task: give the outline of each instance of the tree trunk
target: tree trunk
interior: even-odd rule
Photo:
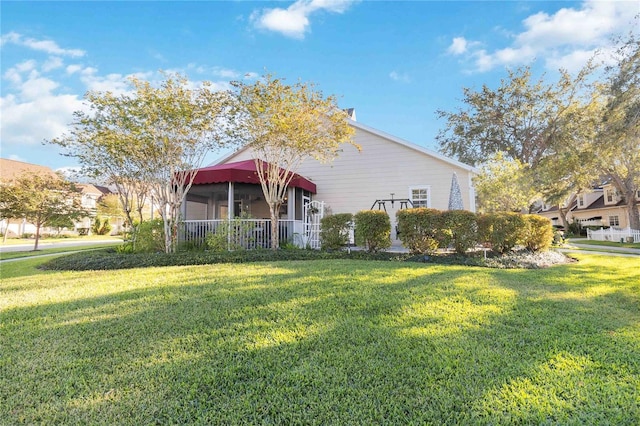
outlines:
[[[278,204],[271,204],[270,207],[271,229],[271,250],[279,250],[279,243],[278,220],[279,220],[278,216],[280,205]]]
[[[565,232],[569,230],[568,229],[569,225],[567,220],[566,215],[567,212],[560,206],[558,206],[559,216],[561,220],[563,228],[564,228]]]
[[[39,220],[37,221],[36,222],[36,231],[35,236],[34,251],[38,250],[39,239],[40,235],[41,222]]]
[[[625,195],[626,205],[628,212],[628,220],[630,228],[636,230],[640,230],[640,213],[636,204],[635,195],[636,191],[625,191]]]

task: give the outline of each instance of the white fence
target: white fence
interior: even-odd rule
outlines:
[[[180,231],[180,241],[189,243],[202,244],[209,233],[223,235],[228,238],[230,247],[239,247],[247,249],[264,248],[271,248],[271,221],[267,219],[235,219],[231,221],[223,220],[189,220],[183,221]],[[302,221],[286,220],[279,220],[278,224],[279,240],[282,245],[287,241],[302,247],[303,243],[302,235],[304,228]]]
[[[610,228],[606,229],[602,228],[599,230],[595,230],[587,229],[587,238],[592,240],[605,241],[609,241],[620,242],[622,239],[625,243],[631,238],[633,238],[633,242],[640,243],[640,230],[634,230],[630,228],[622,229],[618,229]]]

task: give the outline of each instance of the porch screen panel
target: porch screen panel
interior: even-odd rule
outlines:
[[[186,208],[186,215],[185,220],[207,220],[207,204],[198,202],[191,201],[187,201]]]

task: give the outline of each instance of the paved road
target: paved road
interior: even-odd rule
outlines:
[[[71,247],[70,248],[81,246],[114,243],[122,243],[122,239],[111,239],[107,240],[76,241],[68,241],[44,242],[39,243],[39,249],[44,249]],[[33,250],[33,243],[28,244],[10,245],[0,245],[0,253],[5,253],[12,252]]]

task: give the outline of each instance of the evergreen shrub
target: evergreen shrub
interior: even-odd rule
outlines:
[[[402,242],[412,253],[421,254],[430,254],[436,251],[438,247],[446,246],[448,243],[448,236],[443,227],[442,214],[439,210],[428,208],[410,208],[412,209],[399,210],[396,214],[399,238]]]
[[[352,213],[340,213],[326,216],[321,219],[321,229],[320,234],[321,246],[323,250],[341,250],[349,241],[349,232],[353,218]]]
[[[378,210],[364,210],[354,214],[356,244],[364,247],[370,252],[377,252],[391,247],[391,226],[389,217],[386,212]]]
[[[524,231],[524,237],[522,244],[528,249],[534,252],[546,251],[552,244],[554,240],[554,230],[550,220],[542,216],[534,214],[522,215],[526,225]]]

